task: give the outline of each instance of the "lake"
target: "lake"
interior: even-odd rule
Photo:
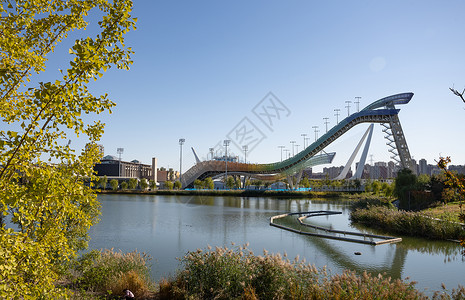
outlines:
[[[249,243],[249,248],[256,254],[263,254],[264,249],[273,253],[287,253],[289,258],[299,257],[318,267],[326,267],[333,273],[339,273],[347,269],[353,270],[360,274],[365,270],[373,274],[384,273],[389,276],[417,282],[416,287],[427,294],[441,289],[441,283],[445,284],[448,289],[457,288],[458,284],[465,285],[465,257],[460,254],[461,247],[455,243],[404,237],[401,243],[375,246],[301,235],[270,226],[269,221],[271,216],[288,212],[323,210],[339,211],[343,214],[311,218],[308,222],[321,226],[348,231],[378,233],[358,225],[354,226],[349,223],[349,204],[341,200],[284,199],[261,197],[166,196],[156,195],[115,195],[99,194],[98,198],[102,205],[101,221],[90,229],[89,249],[121,249],[124,253],[136,250],[152,255],[152,276],[154,280],[173,275],[180,266],[177,258],[182,257],[186,252],[205,248],[209,245],[233,247]],[[359,251],[363,255],[354,255]]]

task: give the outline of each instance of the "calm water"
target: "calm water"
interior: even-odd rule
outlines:
[[[257,254],[262,254],[264,249],[274,253],[286,253],[291,258],[298,256],[319,267],[327,266],[332,273],[338,273],[346,269],[354,270],[360,273],[366,270],[374,274],[385,273],[394,278],[409,278],[417,283],[417,288],[428,293],[441,289],[440,284],[444,283],[448,289],[456,288],[458,284],[465,285],[465,259],[460,253],[460,246],[450,242],[437,242],[403,237],[403,242],[389,245],[373,246],[300,235],[269,226],[269,218],[274,215],[289,212],[317,210],[329,210],[342,211],[341,215],[326,216],[311,218],[310,223],[342,230],[370,232],[367,228],[350,226],[348,205],[343,203],[288,199],[235,197],[167,196],[132,195],[98,195],[102,205],[101,221],[91,229],[90,249],[115,248],[126,252],[136,250],[152,255],[152,275],[155,280],[174,273],[179,266],[177,259],[189,251],[210,246],[231,246],[232,241],[237,245],[249,243],[249,248]],[[360,257],[353,254],[357,251],[361,252]]]

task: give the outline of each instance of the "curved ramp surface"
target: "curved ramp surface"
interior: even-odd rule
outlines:
[[[355,126],[362,123],[382,123],[390,132],[386,132],[395,144],[392,151],[394,159],[404,168],[408,168],[415,171],[398,116],[400,110],[395,107],[396,104],[408,104],[414,93],[402,93],[383,98],[372,103],[360,111],[352,114],[344,119],[303,150],[292,157],[280,162],[265,164],[251,164],[228,162],[227,167],[228,172],[240,172],[252,174],[274,174],[283,173],[287,175],[293,174],[305,168],[325,163],[331,163],[334,157],[335,153],[324,153],[316,155],[321,152],[329,145]],[[191,186],[196,179],[202,179],[222,173],[226,172],[226,163],[223,161],[204,161],[195,165],[182,175],[182,184],[183,188]]]

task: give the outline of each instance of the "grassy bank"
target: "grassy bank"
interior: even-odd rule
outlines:
[[[430,299],[415,288],[415,283],[376,274],[364,273],[360,276],[348,270],[340,274],[332,274],[325,269],[318,269],[314,266],[296,258],[292,260],[264,251],[264,255],[256,255],[244,246],[231,249],[219,247],[189,252],[181,259],[181,268],[173,278],[163,279],[157,284],[149,282],[148,276],[148,261],[146,257],[136,252],[125,254],[109,250],[92,252],[79,260],[70,273],[71,282],[68,286],[75,290],[72,299],[121,299],[121,290],[127,287],[135,293],[137,299],[339,299]],[[435,299],[465,299],[465,290],[462,286],[455,290],[438,292],[431,298]]]
[[[365,208],[357,208],[352,211],[350,218],[352,222],[359,223],[370,227],[377,228],[390,233],[433,239],[446,240],[457,240],[465,238],[465,231],[462,225],[458,223],[449,220],[437,219],[430,215],[424,213],[426,212],[408,212],[399,210],[385,206],[373,205],[369,205]]]

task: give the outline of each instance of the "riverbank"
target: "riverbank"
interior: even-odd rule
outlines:
[[[99,190],[98,194],[117,194],[128,195],[132,194],[147,195],[166,195],[171,196],[171,195],[194,196],[222,196],[245,197],[267,197],[290,198],[321,198],[325,199],[332,198],[345,198],[350,199],[361,193],[359,192],[336,192],[331,191],[325,192],[308,191],[274,190],[156,190],[152,191],[132,190],[120,190],[116,191],[110,190]]]

